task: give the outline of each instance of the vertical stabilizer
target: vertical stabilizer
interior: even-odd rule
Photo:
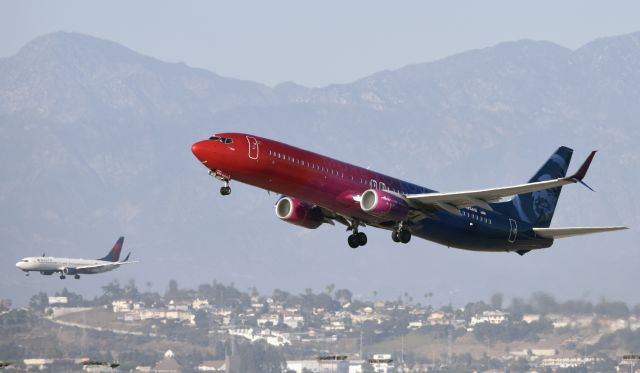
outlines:
[[[516,196],[508,203],[514,209],[517,216],[522,220],[531,224],[535,227],[549,227],[552,219],[561,190],[561,186],[554,188],[523,194]],[[565,177],[572,157],[573,150],[567,147],[560,146],[529,181],[529,183],[550,180]]]
[[[120,253],[123,246],[124,238],[125,237],[120,237],[114,245],[109,253],[104,257],[99,259],[100,260],[106,261],[117,262],[119,259]]]

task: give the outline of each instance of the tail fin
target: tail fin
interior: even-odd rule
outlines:
[[[561,190],[561,186],[556,188],[543,190],[519,195],[514,197],[510,202],[520,218],[525,221],[530,223],[535,227],[549,228]],[[529,181],[529,183],[542,181],[565,177],[572,157],[573,150],[567,147],[561,146],[552,155],[538,171]]]
[[[121,250],[123,246],[124,238],[125,237],[120,237],[114,245],[109,253],[104,257],[99,259],[100,260],[113,262],[117,262],[119,259]]]

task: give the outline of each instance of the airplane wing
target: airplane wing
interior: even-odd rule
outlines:
[[[556,228],[533,228],[534,233],[541,237],[554,239],[559,238],[571,237],[572,236],[589,234],[596,233],[612,231],[628,229],[628,227],[618,226],[613,226],[609,227],[578,227]]]
[[[520,194],[559,187],[565,185],[578,182],[592,189],[582,181],[595,155],[596,151],[592,151],[588,157],[576,173],[570,176],[556,179],[504,187],[448,193],[435,193],[415,194],[405,195],[405,198],[411,207],[423,211],[427,210],[440,209],[448,211],[452,213],[460,215],[459,209],[464,207],[477,206],[492,211],[492,209],[489,203],[498,202],[507,198]]]
[[[123,261],[119,262],[109,262],[111,263],[93,265],[81,266],[73,267],[77,270],[81,270],[105,268],[112,267],[116,266],[116,267],[121,265],[128,264],[137,263],[137,261]]]

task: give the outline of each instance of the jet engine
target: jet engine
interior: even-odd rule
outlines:
[[[291,197],[283,197],[275,204],[275,212],[278,217],[286,222],[307,228],[312,229],[318,228],[324,221],[324,217],[321,211],[318,207]]]
[[[63,269],[63,273],[66,275],[74,275],[78,274],[78,272],[76,268],[73,268],[67,267]]]
[[[376,217],[383,218],[395,221],[404,221],[408,216],[410,209],[405,200],[400,196],[382,190],[370,189],[364,192],[361,196],[360,205],[361,209],[368,214]]]

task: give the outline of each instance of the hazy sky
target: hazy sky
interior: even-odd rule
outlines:
[[[469,49],[489,46],[499,42],[524,38],[548,40],[573,49],[597,37],[622,34],[640,30],[640,1],[609,2],[576,0],[568,1],[404,1],[400,2],[363,0],[355,1],[160,1],[156,0],[138,1],[8,1],[0,0],[0,57],[14,55],[25,43],[37,36],[59,30],[80,32],[115,41],[142,53],[170,62],[183,62],[195,67],[202,67],[226,76],[257,81],[272,85],[288,80],[313,87],[352,81],[377,71],[397,68],[411,63],[426,62]]]

